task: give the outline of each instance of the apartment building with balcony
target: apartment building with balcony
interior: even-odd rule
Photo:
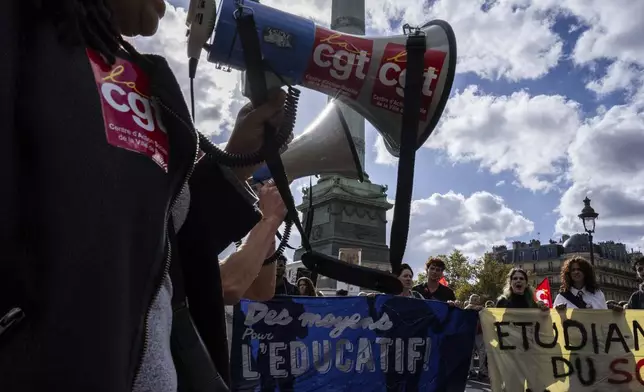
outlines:
[[[551,240],[543,244],[538,240],[532,240],[528,242],[517,241],[513,242],[510,249],[505,246],[494,247],[492,253],[499,262],[515,265],[526,270],[529,274],[531,283],[534,287],[545,278],[549,280],[553,294],[557,293],[561,284],[560,273],[561,266],[566,258],[575,254],[590,260],[590,247],[588,235],[584,234],[564,235],[559,242]],[[612,241],[593,243],[596,276],[599,284],[605,295],[607,300],[623,301],[628,299],[637,286],[636,275],[631,266],[631,259],[635,253],[628,251],[624,244]]]

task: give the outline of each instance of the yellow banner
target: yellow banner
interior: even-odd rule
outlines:
[[[493,391],[519,392],[524,391],[537,392],[644,391],[644,310],[628,310],[620,313],[609,310],[588,310],[544,311],[529,309],[487,309],[479,312],[487,353],[489,372]]]

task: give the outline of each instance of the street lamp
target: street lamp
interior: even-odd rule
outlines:
[[[592,265],[594,265],[593,235],[595,231],[595,221],[599,215],[590,205],[591,200],[587,197],[583,200],[584,204],[584,207],[578,217],[582,220],[584,229],[589,236],[590,254],[590,260]]]

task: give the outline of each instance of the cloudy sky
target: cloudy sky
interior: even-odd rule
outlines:
[[[633,15],[644,15],[644,1],[622,0],[601,1],[589,0],[441,0],[422,3],[418,0],[366,0],[367,34],[377,36],[400,34],[403,22],[418,25],[432,19],[443,19],[454,27],[458,43],[457,73],[452,94],[439,126],[417,155],[412,221],[406,261],[419,267],[428,256],[458,248],[471,255],[481,254],[495,245],[534,238],[544,241],[582,230],[578,217],[586,194],[599,214],[596,239],[621,241],[636,249],[644,243],[644,42],[644,24]],[[244,102],[238,91],[238,73],[226,74],[202,60],[197,81],[197,127],[219,143],[227,141],[234,116]],[[185,44],[185,24],[187,0],[172,0],[156,37],[134,40],[138,50],[166,55],[187,95],[187,64]],[[366,169],[373,182],[389,186],[389,198],[395,198],[396,162],[385,150],[374,128],[367,123],[366,140]],[[261,3],[311,18],[328,27],[331,0],[265,0]],[[300,133],[324,106],[327,97],[306,89],[302,96],[296,131]],[[301,200],[301,192],[294,186],[294,197]]]

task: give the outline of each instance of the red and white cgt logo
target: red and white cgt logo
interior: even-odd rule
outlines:
[[[106,136],[108,143],[114,146],[143,154],[149,157],[155,162],[166,172],[168,167],[168,154],[169,144],[167,132],[158,114],[159,110],[149,98],[149,81],[146,75],[134,64],[118,58],[117,63],[112,67],[107,66],[99,54],[88,48],[87,52],[94,74],[101,101]]]
[[[373,40],[346,35],[316,26],[314,47],[310,61],[304,76],[304,86],[332,95],[341,94],[356,99],[362,89],[370,64],[373,48]]]
[[[396,113],[402,113],[406,75],[406,71],[407,53],[404,45],[393,43],[388,43],[385,47],[373,89],[372,98],[372,104]],[[446,53],[429,49],[425,52],[424,61],[424,68],[421,105],[421,121],[426,121],[429,108],[440,72],[442,68],[446,55]]]

